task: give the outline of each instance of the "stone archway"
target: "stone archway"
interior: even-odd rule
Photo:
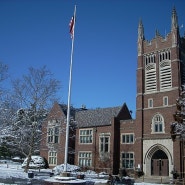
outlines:
[[[144,159],[144,165],[143,163],[144,171],[145,175],[149,176],[153,175],[158,176],[170,176],[170,173],[169,173],[173,167],[172,163],[172,156],[168,149],[164,146],[160,144],[156,144],[152,146],[151,146],[145,154]]]

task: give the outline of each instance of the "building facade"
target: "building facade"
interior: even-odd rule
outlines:
[[[80,166],[84,168],[116,174],[120,173],[120,169],[124,169],[131,171],[138,169],[142,170],[147,176],[172,176],[171,171],[176,169],[179,173],[183,171],[181,151],[178,139],[174,143],[171,138],[171,129],[170,125],[174,120],[173,116],[176,110],[176,99],[179,97],[181,86],[185,81],[184,75],[185,51],[185,37],[180,37],[177,14],[175,8],[172,10],[171,23],[171,31],[163,38],[157,30],[155,36],[150,42],[146,40],[144,34],[144,27],[141,20],[139,21],[137,46],[138,50],[137,63],[137,85],[136,108],[136,118],[132,119],[130,111],[125,103],[120,107],[104,108],[89,110],[84,108],[78,109],[73,109],[71,116],[72,122],[70,128],[71,136],[69,140],[71,151],[68,158],[69,162]],[[66,110],[63,106],[56,103],[50,113],[47,120],[43,123],[43,136],[40,149],[40,154],[48,159],[50,167],[60,164],[64,162],[65,134],[65,128]],[[53,129],[57,126],[58,130]]]

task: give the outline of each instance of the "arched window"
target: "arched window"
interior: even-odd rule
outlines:
[[[152,122],[152,133],[164,133],[164,120],[162,116],[163,115],[157,114],[153,117]]]
[[[169,51],[168,56],[169,61],[171,59],[171,55]]]
[[[165,59],[165,55],[163,51],[162,56],[163,61]]]
[[[160,52],[159,57],[160,58],[159,61],[163,60],[162,59],[161,53]]]

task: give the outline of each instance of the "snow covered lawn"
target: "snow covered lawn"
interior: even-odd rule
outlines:
[[[0,161],[0,179],[14,178],[29,179],[28,176],[28,174],[24,172],[24,169],[22,168],[20,163],[16,163],[11,161]],[[83,183],[86,181],[90,181],[95,183],[93,184],[105,184],[107,181],[107,175],[105,179],[103,179],[104,175],[103,173],[101,174],[97,174],[94,172],[87,172],[87,175],[85,180],[81,179],[71,180],[72,183],[82,184]],[[61,176],[57,174],[52,177],[44,175],[34,176],[34,179],[43,180],[50,182],[61,182],[61,178]],[[42,169],[41,172],[45,172],[52,173],[52,169]],[[62,165],[58,165],[60,166],[57,166],[57,173],[60,173],[60,169],[64,169]],[[135,183],[135,185],[151,185],[151,183]],[[69,183],[69,181],[62,181],[62,182],[66,182]],[[35,171],[37,170],[32,170]],[[1,185],[1,181],[0,184]],[[156,183],[155,185],[157,185]]]
[[[21,164],[17,163],[12,163],[14,162],[10,163],[11,162],[1,163],[0,161],[0,172],[1,170],[0,177],[3,178],[17,177],[20,178],[27,178],[28,176],[28,174],[23,171],[25,170],[21,168]]]
[[[6,161],[6,164],[5,161],[0,161],[0,178],[5,179],[14,177],[13,178],[29,179],[28,178],[28,174],[24,172],[24,168],[23,170],[22,165],[21,163],[17,163],[10,161]],[[49,176],[36,176],[33,178],[41,179],[46,178],[44,179],[49,178],[51,177]],[[52,172],[52,170],[50,169],[42,169],[42,171],[48,172]]]

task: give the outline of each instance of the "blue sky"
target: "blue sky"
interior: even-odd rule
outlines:
[[[81,107],[82,103],[88,108],[108,107],[119,106],[126,102],[129,108],[135,115],[136,107],[136,79],[137,57],[137,30],[139,21],[141,18],[144,26],[146,40],[150,40],[154,37],[156,28],[163,36],[170,31],[171,23],[171,15],[174,5],[177,12],[179,25],[185,25],[185,0],[83,0],[0,0],[0,60],[9,66],[9,72],[12,79],[16,78],[28,73],[28,67],[38,68],[45,65],[54,75],[57,80],[61,81],[62,87],[58,93],[61,99],[61,103],[67,103],[69,76],[70,59],[71,49],[71,40],[69,32],[69,23],[74,11],[74,5],[77,5],[77,12],[75,32],[73,63],[73,72],[71,98],[71,104],[75,107]],[[185,30],[183,26],[180,30],[182,36]]]

